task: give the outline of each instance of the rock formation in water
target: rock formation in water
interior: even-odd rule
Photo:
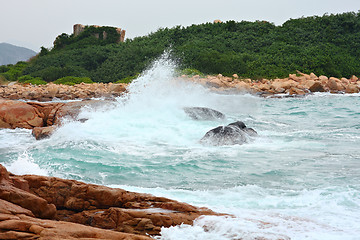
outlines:
[[[0,164],[0,239],[88,239],[92,238],[109,239],[151,239],[147,235],[158,235],[163,227],[168,227],[183,224],[192,224],[195,219],[202,215],[220,215],[208,209],[195,207],[187,204],[161,197],[157,197],[147,194],[143,194],[112,188],[52,177],[29,175],[18,176],[10,173]]]
[[[59,103],[51,102],[47,103],[33,102],[26,102],[11,100],[0,100],[0,128],[20,128],[33,129],[33,134],[36,139],[41,139],[49,136],[61,122],[61,118],[68,117],[78,121],[77,117],[82,107],[86,106],[90,106],[93,108],[101,107],[107,104],[112,104],[112,101],[106,101],[88,100],[63,103]]]
[[[222,113],[216,110],[204,107],[185,107],[184,110],[187,115],[191,118],[195,120],[218,120],[225,119],[225,115]]]
[[[240,145],[249,142],[252,138],[257,136],[257,132],[251,128],[247,128],[245,124],[241,121],[237,121],[226,126],[220,126],[210,130],[204,136],[200,141],[202,144],[215,146],[228,145],[233,145],[238,144]]]

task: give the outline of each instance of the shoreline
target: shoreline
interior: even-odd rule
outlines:
[[[52,177],[33,175],[15,175],[9,172],[0,163],[0,239],[82,239],[86,238],[144,240],[160,234],[162,227],[169,227],[184,224],[192,225],[193,221],[197,218],[204,215],[221,216],[226,215],[214,212],[207,208],[199,207],[162,197],[157,197],[150,194],[131,192],[119,188],[115,188]]]
[[[288,78],[265,79],[257,80],[241,78],[235,74],[231,77],[225,77],[220,74],[216,76],[212,75],[203,76],[195,75],[193,76],[183,75],[177,78],[199,84],[215,92],[248,93],[266,97],[270,97],[275,95],[284,94],[291,96],[302,96],[316,92],[327,92],[335,94],[356,93],[360,93],[360,81],[358,77],[354,76],[348,79],[323,76],[317,76],[313,73],[309,74],[305,74],[298,71],[298,74],[289,74]],[[82,83],[71,86],[67,85],[49,83],[45,85],[38,85],[24,84],[12,82],[7,85],[0,85],[0,99],[11,100],[21,100],[45,102],[56,100],[77,100],[99,98],[113,98],[121,95],[126,92],[129,84],[121,83],[94,83],[88,84]]]

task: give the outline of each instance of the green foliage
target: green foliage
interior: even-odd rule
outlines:
[[[1,65],[0,68],[0,73],[4,73],[10,70],[10,66],[12,65]]]
[[[35,78],[29,75],[24,75],[22,76],[17,79],[19,81],[17,82],[24,83],[25,81],[32,80]]]
[[[49,50],[47,48],[43,47],[41,47],[41,52],[40,50],[39,56],[44,56],[48,54],[49,52]]]
[[[48,83],[44,81],[40,78],[38,77],[36,78],[32,78],[34,79],[24,81],[25,85],[27,82],[28,84],[39,85],[45,85]]]
[[[88,77],[81,77],[68,76],[58,79],[55,81],[53,82],[56,84],[73,85],[83,83],[95,83]]]
[[[24,75],[18,78],[18,82],[23,83],[27,83],[35,85],[44,85],[48,83],[39,77],[35,77],[35,78],[29,75]]]
[[[124,42],[116,43],[119,36],[115,28],[105,27],[95,28],[90,26],[78,36],[62,34],[57,38],[51,51],[41,54],[30,63],[21,74],[28,74],[34,77],[40,77],[48,82],[67,76],[88,77],[97,82],[110,82],[126,78],[146,69],[152,61],[160,56],[167,49],[172,49],[172,56],[178,60],[180,69],[195,69],[205,74],[216,74],[231,75],[236,73],[240,76],[254,78],[266,78],[285,77],[290,73],[294,73],[298,70],[307,73],[313,72],[318,75],[323,75],[339,77],[349,77],[353,75],[360,75],[360,13],[349,13],[309,17],[289,20],[280,27],[265,21],[248,22],[244,21],[240,22],[230,21],[216,24],[208,23],[186,27],[163,28],[146,36],[129,39]],[[108,33],[105,40],[103,32]]]
[[[138,78],[140,74],[137,74],[133,76],[129,76],[115,82],[116,83],[131,83],[133,80]]]
[[[191,68],[186,68],[182,70],[178,73],[181,75],[193,76],[197,75],[202,76],[205,75],[199,71],[199,70]]]
[[[9,81],[16,81],[20,75],[21,76],[23,73],[23,71],[26,67],[28,63],[20,61],[14,65],[10,65],[12,64],[6,66],[1,69],[2,73],[0,73],[3,77],[4,78]]]

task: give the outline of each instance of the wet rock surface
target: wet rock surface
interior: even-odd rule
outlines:
[[[242,144],[247,143],[252,140],[252,138],[257,136],[257,132],[251,128],[247,128],[245,124],[240,121],[230,123],[230,124],[226,126],[220,126],[215,128],[208,131],[200,141],[202,144],[215,146],[230,145]]]
[[[32,175],[17,176],[10,173],[0,164],[0,239],[87,239],[91,238],[112,239],[150,239],[147,235],[158,235],[163,227],[168,227],[183,224],[192,224],[195,219],[202,215],[220,215],[206,208],[200,208],[184,203],[161,197],[156,197],[149,194],[143,194],[102,186],[84,183],[73,180],[66,180],[58,178]]]
[[[210,108],[202,107],[188,107],[184,108],[185,113],[191,118],[195,120],[218,120],[225,119],[226,116],[222,113],[216,110]]]

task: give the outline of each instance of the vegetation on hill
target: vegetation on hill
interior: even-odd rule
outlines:
[[[193,72],[200,72],[206,74],[216,74],[231,75],[235,73],[240,76],[254,78],[266,78],[285,77],[290,73],[294,73],[298,70],[307,73],[313,72],[318,75],[323,75],[339,77],[347,77],[360,74],[360,13],[349,12],[341,14],[309,17],[289,20],[280,26],[264,21],[249,22],[245,21],[240,22],[230,21],[222,23],[207,23],[185,27],[178,26],[171,28],[163,28],[146,36],[129,39],[124,42],[116,43],[115,29],[108,28],[109,36],[104,40],[101,34],[104,30],[93,28],[88,28],[78,36],[62,34],[56,39],[54,47],[50,50],[43,48],[40,54],[26,65],[21,74],[40,78],[48,82],[68,76],[87,77],[96,82],[106,82],[127,81],[141,72],[167,49],[171,49],[173,57],[178,60],[180,69],[189,69]],[[100,35],[98,39],[94,37],[96,33]]]

